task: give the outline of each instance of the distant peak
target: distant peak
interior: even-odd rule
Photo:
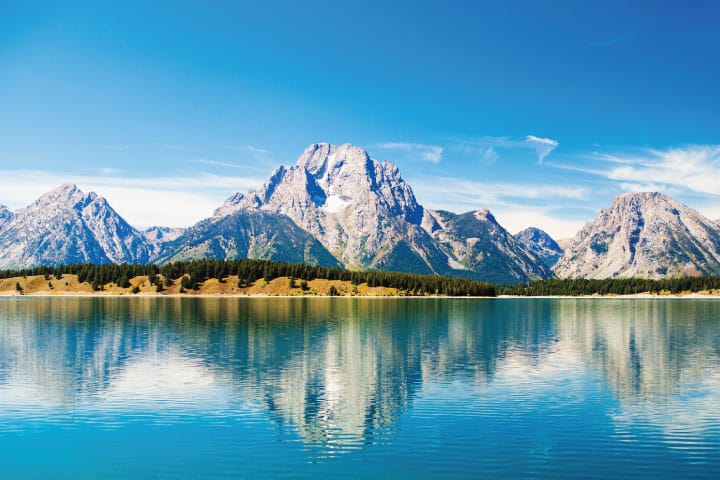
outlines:
[[[79,189],[76,184],[70,183],[65,183],[43,195],[41,198],[68,199],[73,197],[78,194],[85,195]]]
[[[549,237],[549,235],[543,230],[537,227],[533,227],[531,226],[519,232],[514,236],[518,237],[527,238],[532,238],[534,239],[542,237]]]
[[[70,183],[65,183],[41,196],[38,201],[43,202],[51,202],[56,203],[69,202],[76,203],[80,201],[87,203],[99,201],[100,202],[105,202],[105,199],[94,192],[86,194],[78,188],[76,184]]]
[[[488,209],[485,208],[477,210],[474,214],[474,216],[479,220],[485,220],[493,223],[497,223],[497,221],[493,215]]]

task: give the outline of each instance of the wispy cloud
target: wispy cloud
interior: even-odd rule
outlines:
[[[540,163],[555,149],[559,146],[559,142],[550,138],[540,137],[533,135],[527,135],[525,140],[527,144],[531,146],[536,149],[538,155],[538,159]]]
[[[484,163],[489,164],[493,163],[502,156],[502,151],[523,150],[530,150],[535,152],[540,163],[559,146],[559,141],[550,138],[533,135],[528,135],[523,138],[516,138],[505,136],[486,136],[449,139],[446,150],[453,152],[458,152],[463,154],[476,156]]]
[[[249,144],[242,145],[225,145],[223,148],[227,150],[239,152],[243,152],[247,154],[253,159],[264,162],[270,162],[270,151],[264,148],[262,148]]]
[[[482,152],[481,157],[483,163],[488,164],[493,164],[499,159],[499,155],[493,147],[488,147]]]
[[[97,174],[105,176],[122,174],[123,172],[122,170],[110,167],[99,167],[95,168],[88,168],[84,171],[93,172]]]
[[[691,145],[689,146],[664,150],[648,149],[633,153],[595,154],[589,158],[595,161],[595,166],[580,167],[558,164],[559,168],[570,169],[616,181],[621,185],[630,186],[646,186],[656,190],[667,190],[673,187],[687,191],[718,196],[720,192],[720,145]]]
[[[238,164],[229,162],[219,161],[202,158],[195,159],[189,159],[184,161],[191,163],[206,165],[222,167],[233,168],[252,168],[245,165]]]
[[[238,191],[246,191],[259,187],[265,179],[243,176],[226,176],[203,173],[193,176],[172,176],[152,178],[142,178],[123,176],[85,175],[74,175],[48,171],[34,171],[0,170],[0,204],[7,204],[11,209],[16,210],[30,204],[44,193],[64,183],[76,183],[84,192],[94,191],[106,198],[110,203],[129,223],[138,228],[142,228],[154,225],[175,226],[188,226],[208,216],[229,196]]]
[[[403,142],[383,142],[373,145],[374,148],[388,150],[398,150],[412,153],[417,155],[419,159],[425,161],[433,163],[438,163],[441,161],[443,153],[443,147],[439,146],[419,143]]]

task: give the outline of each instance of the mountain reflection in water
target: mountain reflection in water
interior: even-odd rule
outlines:
[[[411,409],[427,417],[456,413],[481,416],[509,401],[521,408],[542,408],[550,416],[581,400],[591,383],[618,401],[608,409],[617,436],[636,435],[636,427],[660,429],[671,444],[681,445],[689,433],[717,432],[720,418],[720,301],[541,299],[377,299],[15,298],[0,300],[0,433],[18,429],[18,421],[67,424],[93,422],[115,429],[128,422],[180,423],[201,416],[223,423],[261,418],[320,457],[361,449],[368,445],[392,442],[403,417]],[[426,398],[436,399],[429,411]]]

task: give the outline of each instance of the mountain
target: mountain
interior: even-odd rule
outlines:
[[[278,167],[260,190],[245,195],[235,194],[216,212],[216,216],[239,210],[268,212],[285,215],[316,238],[346,267],[359,269],[368,268],[395,269],[420,273],[444,273],[450,270],[445,256],[420,225],[424,210],[417,202],[411,189],[402,179],[397,167],[389,162],[379,162],[373,159],[361,148],[350,145],[336,146],[322,143],[309,146],[298,159],[296,165],[290,168]]]
[[[217,216],[202,221],[186,230],[174,240],[161,244],[160,252],[153,260],[159,263],[206,258],[230,259],[249,258],[313,264],[336,267],[341,265],[319,242],[308,233],[297,226],[287,216],[258,211],[250,212],[241,210],[230,214]]]
[[[150,242],[154,244],[161,244],[175,240],[184,233],[186,229],[182,228],[164,227],[158,226],[154,226],[141,231],[142,235]]]
[[[321,242],[337,259],[350,268],[373,268],[384,262],[399,242],[406,240],[412,256],[423,255],[416,251],[410,233],[422,236],[422,232],[410,232],[413,226],[419,226],[423,210],[417,203],[410,187],[403,181],[396,166],[388,162],[379,162],[370,158],[365,150],[349,145],[314,144],[307,148],[292,168],[278,167],[262,188],[257,191],[231,197],[221,208],[219,214],[241,209],[256,210],[286,215]]]
[[[491,282],[508,284],[552,277],[551,269],[502,227],[487,209],[458,214],[445,211],[427,211],[424,226],[447,254],[453,267],[475,273],[472,277]]]
[[[85,262],[100,263],[145,262],[149,260],[151,249],[143,235],[134,229],[113,210],[105,199],[92,192],[86,195],[74,185],[66,184],[40,197],[35,203],[12,214],[0,229],[0,268],[17,268],[38,265]]]
[[[563,254],[563,250],[557,242],[544,231],[535,227],[530,227],[514,235],[515,239],[524,246],[537,257],[541,259],[547,266],[552,267]]]
[[[588,224],[579,232],[554,268],[555,273],[561,277],[609,278],[618,276],[656,278],[686,275],[720,275],[720,234],[716,224],[695,211],[667,196],[659,193],[632,193],[616,197],[611,207],[603,210],[593,222]]]
[[[0,229],[2,229],[3,225],[4,225],[10,222],[14,216],[13,212],[12,212],[4,205],[0,205]]]
[[[313,236],[340,262],[348,268],[361,269],[369,268],[415,272],[459,275],[488,280],[495,277],[514,281],[551,276],[551,272],[508,234],[504,235],[492,218],[493,227],[479,227],[478,238],[469,241],[473,246],[460,247],[457,243],[467,240],[458,236],[462,228],[455,228],[449,221],[450,230],[417,202],[411,188],[402,178],[397,166],[387,161],[380,162],[370,157],[364,149],[349,144],[337,146],[319,142],[309,146],[291,168],[278,167],[261,189],[245,194],[237,193],[228,199],[215,213],[215,219],[241,211],[254,212],[259,211],[287,216],[298,226]],[[484,246],[480,238],[491,240],[492,259],[476,259]],[[499,261],[501,253],[507,257]],[[499,235],[488,234],[491,230]]]

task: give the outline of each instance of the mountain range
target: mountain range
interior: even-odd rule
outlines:
[[[658,277],[684,275],[720,275],[720,225],[659,192],[621,195],[562,248],[546,233],[534,226],[512,236],[486,208],[460,214],[426,208],[418,203],[410,186],[404,181],[396,165],[372,159],[364,149],[355,146],[320,143],[309,146],[291,167],[279,166],[259,190],[231,195],[210,217],[186,229],[155,226],[142,232],[129,225],[103,198],[94,193],[83,193],[75,185],[64,185],[43,195],[29,207],[13,212],[0,205],[0,268],[23,268],[37,265],[85,262],[165,263],[172,261],[205,258],[255,258],[362,269],[378,269],[430,274],[449,274],[499,283],[518,283],[557,276],[599,278],[623,276]]]

